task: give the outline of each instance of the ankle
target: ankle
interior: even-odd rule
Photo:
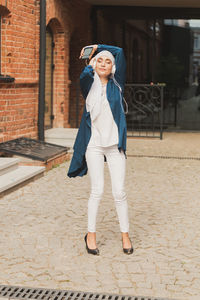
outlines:
[[[96,238],[96,232],[88,232],[87,235],[89,238]]]
[[[129,239],[129,233],[127,232],[121,232],[122,239]]]

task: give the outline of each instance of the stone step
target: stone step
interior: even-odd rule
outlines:
[[[77,128],[53,128],[45,131],[45,142],[49,142],[50,143],[59,145],[67,147],[73,148],[74,143],[78,130]],[[71,152],[70,150],[69,152]]]
[[[74,144],[74,139],[68,139],[52,138],[45,138],[45,142],[53,144],[62,146],[72,148]]]
[[[0,176],[0,193],[4,192],[32,178],[33,178],[38,175],[43,173],[45,171],[45,167],[37,166],[19,166],[18,168]]]
[[[18,164],[20,161],[18,158],[0,157],[0,176],[4,175],[5,174],[18,168]]]

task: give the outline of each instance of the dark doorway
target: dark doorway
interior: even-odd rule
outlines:
[[[94,12],[95,17],[94,28],[94,41],[98,41],[98,43],[112,44],[123,48],[127,59],[127,84],[153,84],[162,83],[166,84],[164,91],[164,129],[177,131],[180,130],[196,130],[200,131],[200,9],[196,8],[165,8],[156,7],[152,8],[148,7],[114,7],[98,6]]]
[[[54,43],[53,38],[53,34],[51,29],[48,25],[46,31],[46,69],[45,88],[45,119],[44,121],[45,129],[48,129],[53,127],[53,74],[54,68],[53,55]]]
[[[138,40],[135,38],[133,41],[132,54],[131,52],[132,58],[132,68],[131,73],[130,75],[133,81],[134,82],[138,82],[139,80],[138,81],[139,69],[139,51]]]

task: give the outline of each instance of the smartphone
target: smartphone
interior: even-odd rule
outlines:
[[[94,47],[85,47],[84,50],[83,56],[80,58],[84,59],[88,59],[90,56],[92,52],[93,48]]]

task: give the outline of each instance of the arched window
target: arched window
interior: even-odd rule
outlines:
[[[10,12],[5,6],[1,5],[0,6],[0,82],[11,82],[15,79],[5,74],[3,74],[2,65],[2,57],[3,39],[3,35],[5,35],[5,26],[4,26],[6,18],[10,13]]]
[[[46,69],[45,82],[46,80],[45,89],[45,128],[58,127],[63,127],[64,125],[66,104],[65,97],[65,91],[66,81],[65,77],[66,71],[65,62],[65,40],[64,29],[61,22],[57,18],[53,18],[49,20],[46,31]]]

